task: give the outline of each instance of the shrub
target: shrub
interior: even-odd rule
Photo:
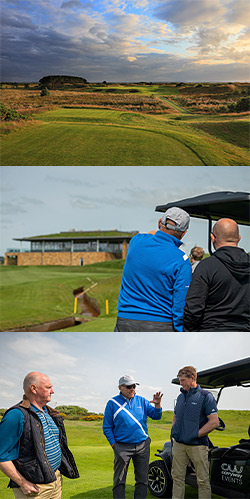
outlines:
[[[6,115],[8,110],[7,106],[2,103],[0,103],[0,116],[1,120],[5,120]]]
[[[235,107],[236,112],[240,112],[249,111],[250,109],[250,97],[242,97],[238,102]]]
[[[45,87],[41,89],[40,96],[49,96],[50,94],[50,93],[47,87]]]
[[[2,121],[16,121],[22,119],[27,119],[27,117],[26,116],[21,114],[17,111],[13,109],[7,108],[7,106],[2,103],[0,103],[0,117]]]

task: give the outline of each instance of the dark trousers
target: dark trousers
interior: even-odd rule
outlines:
[[[138,320],[121,318],[122,317],[117,317],[116,325],[114,331],[117,332],[161,332],[159,331],[165,332],[174,331],[172,322],[147,321]]]
[[[114,468],[113,491],[113,499],[125,499],[125,485],[129,463],[131,459],[133,460],[135,479],[135,484],[134,499],[146,499],[147,495],[148,473],[148,469],[150,453],[150,445],[151,441],[149,436],[144,442],[134,445],[116,442],[113,448],[114,452]]]

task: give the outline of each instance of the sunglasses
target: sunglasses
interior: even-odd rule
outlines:
[[[136,387],[136,385],[134,384],[132,385],[126,385],[124,386],[128,389],[133,389],[131,388],[135,389]]]

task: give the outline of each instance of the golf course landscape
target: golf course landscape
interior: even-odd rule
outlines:
[[[2,165],[10,165],[85,166],[170,165],[208,166],[249,165],[249,84],[243,84],[126,84],[106,84],[67,84],[54,86],[43,95],[39,85],[21,85],[2,84],[2,101],[1,112],[3,127],[2,150]]]
[[[74,480],[64,479],[62,499],[110,499],[112,495],[113,453],[106,439],[102,433],[102,421],[89,421],[91,422],[66,420],[65,423],[69,446],[75,458],[80,474],[80,479]],[[214,445],[224,447],[238,443],[239,439],[244,438],[248,438],[247,431],[249,421],[250,411],[224,411],[222,410],[218,413],[225,423],[226,429],[222,432],[214,431],[211,438]],[[170,432],[173,412],[164,410],[162,420],[158,422],[149,422],[148,426],[149,430],[149,434],[152,440],[150,461],[157,459],[154,455],[157,449],[162,449],[164,442],[170,439]],[[13,499],[13,492],[7,488],[8,481],[7,477],[0,472],[0,481],[1,499]],[[133,489],[134,479],[132,462],[128,473],[126,491],[126,499],[133,499]],[[195,499],[199,496],[197,490],[186,485],[186,499]],[[212,493],[212,499],[220,498],[221,497]],[[148,497],[153,498],[153,497],[148,490]]]
[[[88,322],[79,325],[69,330],[76,331],[113,331],[115,322],[118,297],[124,260],[116,260],[82,267],[45,266],[41,267],[18,267],[14,266],[0,267],[0,287],[1,291],[0,330],[4,331],[15,328],[32,326],[74,315],[74,301],[73,290],[82,286],[86,289],[90,287],[90,281],[98,284],[87,294],[96,300],[101,312],[99,317],[88,318]],[[109,304],[109,314],[106,316],[106,299]],[[79,315],[78,309],[75,315]]]

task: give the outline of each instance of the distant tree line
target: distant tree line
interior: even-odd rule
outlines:
[[[45,76],[39,80],[39,83],[40,87],[46,87],[49,89],[54,89],[66,84],[79,84],[84,85],[88,83],[88,81],[84,78],[72,76],[62,75],[47,75],[49,76]]]
[[[102,420],[103,418],[103,414],[98,414],[91,412],[90,412],[86,409],[78,406],[70,405],[60,405],[62,406],[57,406],[56,409],[64,418],[64,419],[75,420],[82,420],[89,421]],[[0,409],[0,419],[1,419],[6,411],[6,409]]]
[[[86,409],[78,406],[70,405],[60,405],[62,406],[57,406],[56,409],[64,418],[64,419],[75,420],[86,420],[84,421],[102,420],[103,418],[103,414],[98,414],[91,412],[90,412]]]

